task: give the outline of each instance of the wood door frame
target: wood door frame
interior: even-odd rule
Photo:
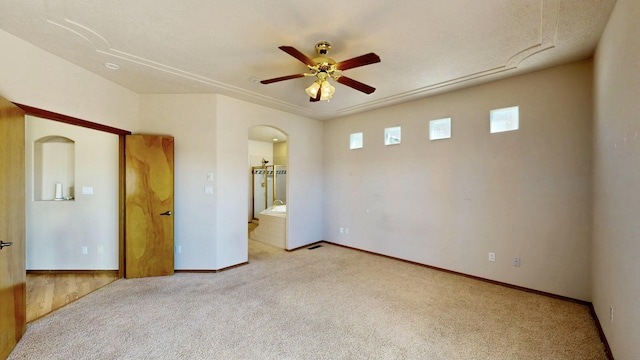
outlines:
[[[119,261],[118,274],[120,278],[124,277],[125,271],[125,200],[125,135],[130,135],[131,131],[116,128],[69,116],[37,108],[17,103],[12,103],[20,108],[28,115],[78,126],[91,129],[118,135],[119,139],[119,173],[118,200],[119,216],[118,218],[119,228],[118,232],[119,236],[118,244],[119,248]]]

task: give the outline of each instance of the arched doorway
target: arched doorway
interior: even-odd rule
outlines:
[[[286,249],[287,241],[286,234],[288,179],[288,138],[286,134],[277,128],[262,125],[249,128],[248,151],[249,157],[248,162],[249,190],[248,188],[249,210],[247,216],[249,227],[249,239],[268,244],[279,248]]]

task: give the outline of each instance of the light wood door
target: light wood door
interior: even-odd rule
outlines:
[[[174,205],[174,137],[153,135],[127,135],[125,139],[125,166],[126,170],[125,203],[126,220],[125,225],[125,277],[131,278],[170,275],[174,273],[173,209]]]
[[[25,258],[25,172],[24,163],[25,135],[24,112],[4,99],[0,98],[0,238],[1,242],[0,259],[0,359],[6,359],[26,330],[26,281]]]

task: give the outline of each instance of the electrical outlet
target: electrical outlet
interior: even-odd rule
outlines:
[[[88,248],[87,246],[83,246],[82,248],[82,252],[84,255],[88,254]]]
[[[518,257],[513,257],[512,261],[512,265],[516,267],[520,267],[520,258]]]
[[[496,257],[495,253],[491,252],[488,255],[488,259],[490,262],[494,262],[496,261]]]
[[[342,227],[340,227],[340,233],[343,234],[344,232],[344,228]]]
[[[103,254],[104,252],[104,246],[100,245],[99,247],[98,245],[97,252],[99,254]]]

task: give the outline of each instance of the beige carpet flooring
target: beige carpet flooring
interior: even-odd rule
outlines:
[[[594,322],[586,306],[520,291],[328,244],[313,250],[303,249],[288,253],[250,240],[250,264],[215,274],[182,273],[167,277],[119,280],[28,325],[27,333],[8,359],[447,359],[581,359],[606,359]]]

